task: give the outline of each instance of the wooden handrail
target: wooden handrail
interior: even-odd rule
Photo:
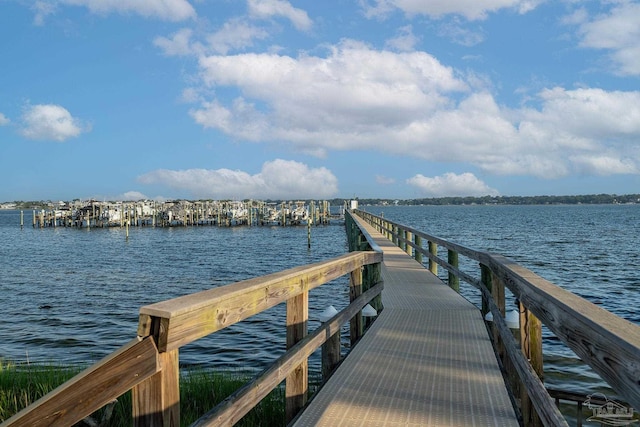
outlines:
[[[484,285],[482,280],[464,272],[446,260],[439,258],[432,246],[446,247],[450,260],[452,252],[475,261],[488,269],[495,286],[506,286],[520,302],[521,316],[534,325],[533,329],[521,328],[521,348],[529,345],[528,339],[541,340],[540,330],[535,330],[536,321],[541,321],[635,408],[640,407],[640,326],[623,319],[582,298],[559,287],[503,256],[471,249],[363,211],[355,212],[396,244],[413,247],[415,252],[426,255],[430,261],[443,267],[451,274],[481,290],[485,303],[492,300],[492,292]],[[494,325],[499,331],[499,339],[506,344],[506,350],[529,393],[543,424],[555,425],[554,416],[542,412],[550,411],[548,394],[543,395],[537,381],[532,381],[530,374],[537,372],[539,376],[542,368],[534,365],[532,369],[520,365],[521,353],[516,346],[512,346],[513,338],[502,317],[504,313],[504,301],[501,308],[498,301],[487,304],[495,319]],[[429,248],[424,249],[422,240],[428,242]],[[412,241],[402,236],[414,236]],[[528,334],[538,334],[534,338]]]
[[[54,426],[67,427],[80,421],[136,385],[157,373],[159,369],[157,348],[151,338],[142,339],[136,338],[96,364],[77,375],[4,422],[1,426],[28,426],[33,427],[40,426],[47,427]]]
[[[138,336],[148,336],[153,334],[152,329],[156,329],[159,352],[173,350],[288,300],[293,297],[349,273],[361,266],[382,261],[382,254],[374,252],[353,252],[334,259],[300,267],[196,293],[141,307]],[[152,323],[160,322],[157,329]]]
[[[362,283],[353,281],[363,267],[382,263],[382,252],[360,251],[324,261],[145,306],[140,309],[138,337],[101,361],[77,375],[70,380],[2,423],[1,427],[18,426],[68,426],[80,421],[128,390],[132,391],[134,426],[179,425],[179,348],[184,345],[281,303],[287,302],[287,333],[289,342],[290,330],[301,330],[300,336],[294,336],[287,352],[261,376],[232,396],[233,401],[229,401],[199,420],[197,425],[208,425],[215,419],[217,425],[231,425],[252,408],[286,377],[288,397],[291,378],[294,396],[287,398],[287,412],[290,419],[305,401],[308,384],[299,381],[306,381],[307,358],[332,335],[339,334],[340,326],[359,313],[370,300],[380,295],[383,283],[371,283],[370,288],[312,334],[307,335],[306,328],[308,291],[344,275],[350,275],[353,286],[359,287]],[[304,375],[295,375],[302,370]]]

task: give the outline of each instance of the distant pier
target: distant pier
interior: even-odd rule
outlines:
[[[345,207],[339,207],[337,212],[332,213],[329,201],[288,201],[276,203],[255,200],[243,201],[187,201],[183,200],[163,202],[150,201],[122,202],[103,202],[93,200],[86,202],[61,203],[57,208],[51,209],[33,210],[32,217],[33,228],[60,227],[90,228],[129,227],[224,226],[287,226],[310,225],[327,225],[334,221],[343,220]],[[21,211],[21,226],[24,226],[24,213]]]

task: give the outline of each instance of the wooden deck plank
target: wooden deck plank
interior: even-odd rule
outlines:
[[[479,310],[443,283],[425,268],[370,227],[365,226],[384,252],[383,277],[386,286],[382,297],[385,308],[369,330],[293,425],[303,426],[517,426],[518,422],[512,406]]]

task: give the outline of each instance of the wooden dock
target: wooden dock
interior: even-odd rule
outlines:
[[[385,287],[382,297],[384,308],[379,317],[297,419],[293,426],[515,426],[519,425],[480,311],[398,247],[384,237],[360,218],[354,217],[361,227],[365,228],[385,254],[382,270]]]

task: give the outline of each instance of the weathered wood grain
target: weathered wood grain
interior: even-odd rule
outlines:
[[[602,378],[635,407],[640,407],[640,326],[619,317],[586,300],[555,285],[505,257],[492,255],[491,269],[502,277],[505,284],[524,305],[577,354],[580,358],[591,366]]]
[[[301,362],[305,360],[330,337],[340,332],[340,328],[344,324],[374,298],[381,293],[384,287],[384,282],[380,282],[361,295],[348,306],[301,340],[279,358],[257,378],[241,388],[195,422],[191,427],[216,426],[231,426],[235,424],[272,390],[280,384]]]
[[[355,252],[325,262],[299,267],[282,272],[264,276],[142,307],[140,311],[139,332],[151,333],[153,326],[152,318],[161,318],[167,321],[160,323],[158,344],[159,352],[167,351],[178,348],[202,337],[240,321],[341,276],[345,275],[365,264],[380,262],[383,254],[372,252]]]
[[[158,355],[160,371],[132,388],[132,414],[135,427],[180,427],[179,363],[178,349]]]

